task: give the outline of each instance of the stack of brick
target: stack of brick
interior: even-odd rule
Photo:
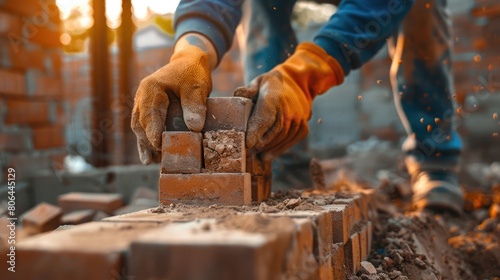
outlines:
[[[270,193],[270,182],[271,176],[270,169],[259,159],[259,155],[246,150],[245,139],[248,119],[252,108],[252,101],[246,98],[234,97],[216,97],[207,99],[207,114],[205,125],[201,132],[195,132],[189,131],[183,120],[182,110],[179,102],[174,100],[170,104],[167,116],[166,130],[162,136],[162,149],[161,172],[159,183],[159,203],[166,205],[179,203],[203,205],[217,204],[222,205],[242,205],[249,204],[253,201],[263,201]]]
[[[215,210],[209,207],[199,207],[196,213],[203,214],[203,219],[175,207],[166,207],[161,211],[144,211],[108,218],[102,221],[89,223],[27,240],[17,246],[16,256],[26,261],[19,263],[16,274],[10,275],[14,279],[31,279],[43,273],[52,279],[100,279],[119,278],[158,279],[346,279],[361,269],[374,268],[361,262],[366,259],[371,249],[372,223],[374,216],[372,192],[351,195],[346,195],[325,205],[303,210],[288,209],[274,214],[256,213],[258,206],[248,207],[246,212],[227,207]],[[6,254],[0,254],[0,262],[5,258]],[[0,270],[0,277],[9,272]],[[308,192],[301,196],[307,198]],[[220,215],[220,211],[224,211],[225,215]],[[29,263],[30,269],[24,266]]]
[[[45,169],[51,169],[55,163],[60,163],[65,153],[64,149],[65,143],[64,122],[62,94],[61,65],[62,52],[60,48],[59,13],[54,0],[32,0],[24,1],[6,0],[0,2],[0,144],[2,151],[0,155],[1,168],[12,167],[16,169],[17,180],[28,180],[35,172]],[[2,176],[1,180],[5,180],[6,176]],[[27,209],[18,209],[22,211]]]

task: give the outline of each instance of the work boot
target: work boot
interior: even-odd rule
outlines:
[[[416,209],[428,209],[436,211],[451,211],[460,215],[462,212],[464,201],[464,195],[458,183],[457,174],[451,171],[421,171],[411,177],[411,182],[413,193],[413,207]]]

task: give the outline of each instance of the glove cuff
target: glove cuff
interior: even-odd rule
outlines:
[[[326,63],[331,69],[334,76],[334,78],[337,82],[337,84],[342,84],[344,80],[345,75],[343,70],[339,62],[334,58],[327,53],[324,49],[317,45],[313,43],[309,42],[302,42],[297,47],[296,52],[301,51],[307,52],[312,55],[316,56],[318,58],[318,62]]]

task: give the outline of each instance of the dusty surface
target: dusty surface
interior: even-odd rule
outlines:
[[[246,156],[244,151],[245,139],[245,133],[234,130],[221,130],[217,131],[208,131],[204,133],[203,142],[205,169],[209,172],[236,173],[241,172],[245,172],[245,168]]]

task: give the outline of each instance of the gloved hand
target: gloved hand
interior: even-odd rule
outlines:
[[[236,88],[234,96],[246,97],[254,100],[255,105],[248,123],[246,142],[247,147],[263,153],[263,160],[269,161],[295,144],[308,134],[308,121],[311,116],[312,103],[315,96],[323,93],[333,86],[341,84],[344,78],[344,73],[340,65],[334,58],[330,56],[320,47],[312,43],[301,43],[293,54],[284,62],[268,72],[259,76],[252,81],[249,86]]]
[[[206,100],[212,88],[211,77],[211,71],[217,63],[217,54],[213,45],[206,37],[195,33],[188,33],[180,38],[177,42],[169,63],[141,81],[135,97],[134,106],[132,113],[131,124],[132,129],[136,135],[140,159],[143,164],[149,164],[153,162],[159,162],[161,151],[161,136],[164,129],[169,101],[167,92],[178,97],[182,106],[184,120],[188,128],[193,131],[201,131],[204,125],[206,112]]]

